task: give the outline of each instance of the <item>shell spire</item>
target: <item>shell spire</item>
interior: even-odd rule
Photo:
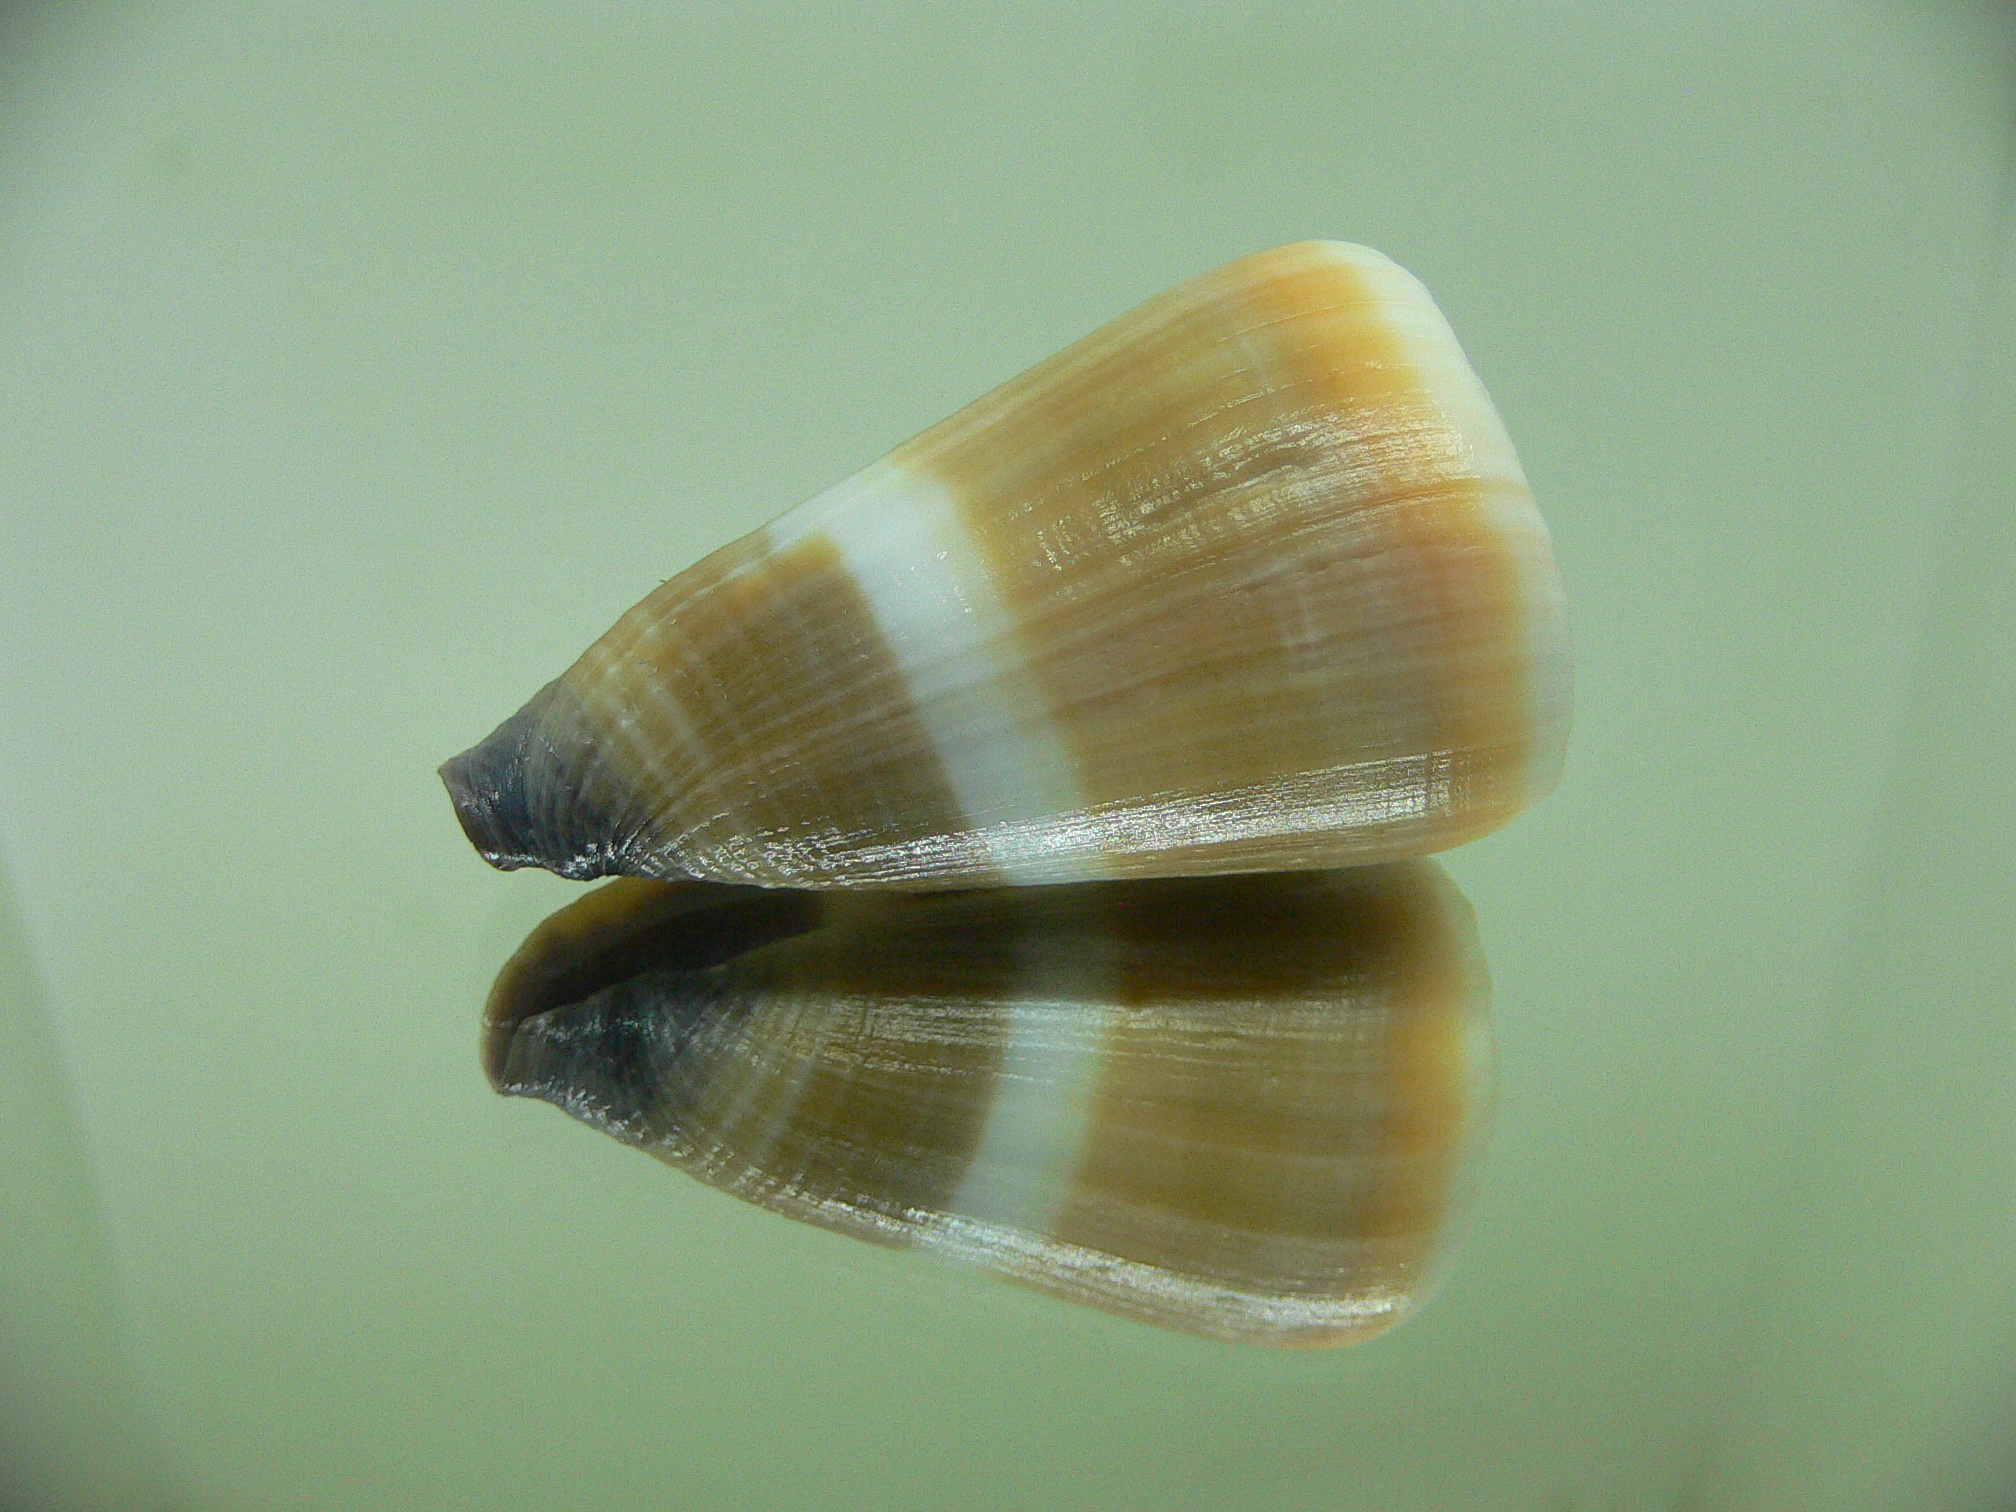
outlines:
[[[1562,594],[1546,531],[1497,414],[1426,289],[1381,253],[1317,241],[1248,257],[1163,294],[999,388],[840,484],[664,583],[485,742],[442,768],[465,831],[493,865],[771,886],[931,888],[1330,867],[1436,852],[1496,828],[1559,780],[1571,681]]]

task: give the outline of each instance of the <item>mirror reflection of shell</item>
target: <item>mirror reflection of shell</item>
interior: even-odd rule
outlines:
[[[1558,780],[1568,716],[1569,670],[1560,585],[1544,528],[1500,420],[1425,288],[1379,253],[1340,243],[1306,243],[1250,257],[1179,286],[1077,343],[782,518],[679,574],[647,598],[487,741],[442,769],[467,833],[494,865],[781,886],[926,888],[1339,866],[1438,851],[1496,827]]]
[[[1487,1095],[1486,984],[1468,907],[1431,862],[1360,869],[915,895],[782,892],[695,884],[614,883],[548,920],[500,976],[487,1013],[486,1066],[500,1091],[540,1097],[726,1192],[827,1229],[973,1264],[1078,1302],[1213,1337],[1295,1347],[1352,1342],[1404,1318],[1426,1295]]]

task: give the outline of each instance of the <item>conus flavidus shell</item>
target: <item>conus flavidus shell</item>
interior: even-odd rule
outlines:
[[[1561,590],[1547,535],[1503,426],[1426,289],[1383,255],[1343,243],[1304,243],[1240,260],[1147,302],[754,534],[723,548],[656,590],[485,742],[442,769],[467,834],[494,865],[778,886],[929,888],[1321,867],[1374,862],[1443,849],[1494,828],[1558,780],[1567,729],[1570,673]]]
[[[1073,1301],[1208,1336],[1289,1347],[1349,1343],[1404,1319],[1428,1294],[1488,1098],[1487,985],[1468,907],[1432,862],[1336,870],[913,894],[792,891],[623,880],[591,894],[538,929],[500,976],[486,1013],[485,1065],[500,1091],[539,1097],[733,1195],[821,1227],[982,1267]]]

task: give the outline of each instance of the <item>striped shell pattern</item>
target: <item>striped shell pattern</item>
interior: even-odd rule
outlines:
[[[1287,1346],[1346,1343],[1399,1322],[1425,1298],[1484,1106],[1488,1063],[1482,967],[1468,908],[1432,862],[1339,870],[910,895],[762,891],[695,883],[617,882],[548,920],[501,975],[487,1013],[486,1065],[500,1091],[540,1097],[724,1191],[827,1229],[963,1261],[1080,1302],[1208,1336]]]
[[[493,865],[622,878],[542,925],[499,980],[486,1020],[486,1066],[499,1090],[542,1097],[726,1191],[825,1228],[963,1260],[1084,1303],[1208,1335],[1280,1344],[1344,1343],[1405,1317],[1427,1291],[1483,1105],[1484,976],[1467,907],[1423,856],[1493,830],[1557,783],[1567,742],[1570,666],[1559,572],[1505,429],[1427,291],[1383,255],[1342,243],[1306,243],[1243,259],[1152,299],[774,522],[669,579],[444,776],[465,833]]]
[[[1362,248],[1315,242],[1245,259],[1148,302],[783,517],[671,578],[483,744],[443,768],[465,829],[494,865],[786,886],[924,888],[1323,867],[1433,853],[1494,828],[1557,781],[1566,737],[1567,652],[1559,582],[1545,532],[1504,429],[1430,296],[1394,263]]]

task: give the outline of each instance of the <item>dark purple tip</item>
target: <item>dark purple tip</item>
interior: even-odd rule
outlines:
[[[528,747],[534,734],[536,700],[502,724],[488,739],[443,764],[439,770],[463,829],[472,845],[490,864],[504,870],[552,864],[539,847],[542,827],[535,820],[528,794]]]

